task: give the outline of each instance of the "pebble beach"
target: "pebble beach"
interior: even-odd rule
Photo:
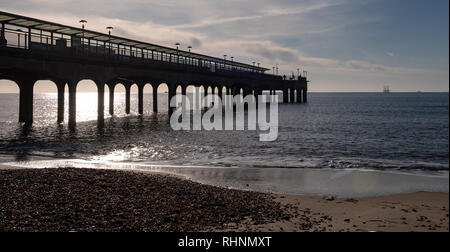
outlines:
[[[207,232],[239,231],[264,232],[294,231],[349,232],[432,231],[449,232],[449,200],[448,193],[418,193],[362,199],[342,199],[295,195],[283,195],[230,189],[201,184],[170,175],[113,170],[60,168],[56,169],[21,169],[1,168],[0,173],[0,231],[7,232]]]

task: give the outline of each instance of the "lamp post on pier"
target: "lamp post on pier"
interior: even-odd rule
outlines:
[[[224,55],[224,61],[223,68],[225,71],[226,65],[226,61],[227,55]]]
[[[234,62],[234,58],[232,55],[231,57],[231,62],[233,63]],[[231,66],[231,67],[233,71],[235,70],[234,65]]]
[[[176,51],[177,55],[177,65],[179,62],[179,55],[178,57],[179,53],[178,54],[180,43],[176,42],[178,43],[175,43],[176,49],[177,53]]]
[[[109,54],[111,54],[111,32],[113,29],[113,27],[109,26],[105,28],[108,30],[108,40]]]
[[[192,64],[191,53],[192,46],[188,46],[187,49],[188,47],[189,57],[189,65],[191,65]]]
[[[85,28],[85,24],[87,24],[87,21],[85,20],[81,20],[78,22],[82,24],[82,33],[81,46],[84,53],[84,40]]]

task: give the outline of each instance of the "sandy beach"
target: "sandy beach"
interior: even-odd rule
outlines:
[[[289,221],[282,221],[261,225],[253,225],[249,223],[231,224],[226,231],[277,232],[281,231],[292,232],[312,231],[317,232],[449,232],[449,193],[438,193],[418,192],[407,194],[359,199],[343,199],[327,198],[293,195],[277,195],[275,201],[280,203],[287,208],[292,217]]]
[[[301,232],[308,231],[343,232],[396,232],[449,231],[449,193],[432,193],[420,192],[408,194],[358,199],[342,199],[307,196],[270,194],[257,192],[233,190],[205,185],[167,175],[109,170],[89,169],[12,169],[0,166],[0,231],[25,231],[29,232],[42,231],[75,231],[79,232],[118,231],[238,231],[270,232],[289,231]]]

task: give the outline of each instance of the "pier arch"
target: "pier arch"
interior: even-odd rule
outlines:
[[[2,92],[0,93],[9,94],[19,94],[20,90],[19,85],[17,82],[17,81],[11,79],[1,78],[1,75],[0,78],[0,85]]]
[[[126,92],[126,99],[129,99],[129,110],[125,111],[129,113],[126,114],[140,114],[139,111],[139,100],[138,95],[139,91],[139,87],[137,83],[132,83],[130,86],[130,90],[128,95]]]
[[[40,123],[45,123],[45,120],[49,120],[52,123],[56,122],[61,123],[65,118],[58,118],[58,113],[61,108],[63,113],[64,113],[64,93],[66,85],[62,81],[59,85],[53,81],[47,80],[39,80],[34,84],[33,89],[33,117],[34,115],[33,121]],[[58,95],[60,90],[61,88],[62,96]],[[59,107],[61,106],[60,102],[62,102],[62,108]],[[63,99],[62,101],[59,101],[61,98]]]
[[[143,106],[144,114],[151,114],[153,110],[154,104],[153,99],[153,95],[152,95],[154,91],[153,87],[151,83],[144,83],[143,86],[143,93],[144,97]]]
[[[74,84],[69,83],[69,124],[73,125],[78,120],[84,121],[88,121],[97,119],[99,123],[103,123],[104,117],[104,103],[105,83],[99,80],[84,79],[77,82],[74,88]],[[73,89],[75,89],[75,99],[72,103],[76,104],[71,104],[71,101],[73,98]],[[74,111],[70,112],[75,108],[75,113]]]
[[[0,78],[0,84],[2,92],[1,94],[0,92],[0,99],[2,102],[6,102],[9,104],[15,104],[9,108],[12,108],[6,111],[2,111],[3,116],[6,118],[12,118],[15,122],[19,121],[19,113],[20,93],[20,89],[19,85],[16,81],[8,79],[4,79]]]
[[[194,101],[195,97],[194,95],[197,94],[194,92],[199,92],[200,88],[199,87],[192,84],[191,84],[187,86],[186,87],[186,95],[190,100],[191,104],[190,102],[191,109],[194,109],[194,102],[196,106],[198,102],[199,101]]]
[[[164,112],[168,112],[169,102],[169,85],[166,83],[161,83],[157,86],[156,91],[157,89],[157,101],[158,111]]]
[[[227,91],[228,87],[226,86],[222,86],[224,87],[221,87],[222,94],[225,95],[227,94]]]
[[[113,108],[112,112],[110,109],[110,114],[113,115],[124,116],[126,113],[126,104],[125,106],[126,100],[126,85],[122,83],[117,83],[110,87],[110,92],[112,91],[113,95],[114,93],[112,108]],[[111,95],[110,98],[111,100]],[[110,105],[111,107],[111,102]]]

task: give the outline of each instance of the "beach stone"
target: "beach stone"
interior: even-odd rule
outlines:
[[[205,185],[165,175],[109,170],[63,168],[65,169],[0,170],[0,231],[51,232],[141,232],[187,232],[222,229],[227,223],[240,223],[247,220],[254,225],[269,223],[290,219],[292,215],[279,203],[274,201],[272,195],[257,192],[233,190]]]

